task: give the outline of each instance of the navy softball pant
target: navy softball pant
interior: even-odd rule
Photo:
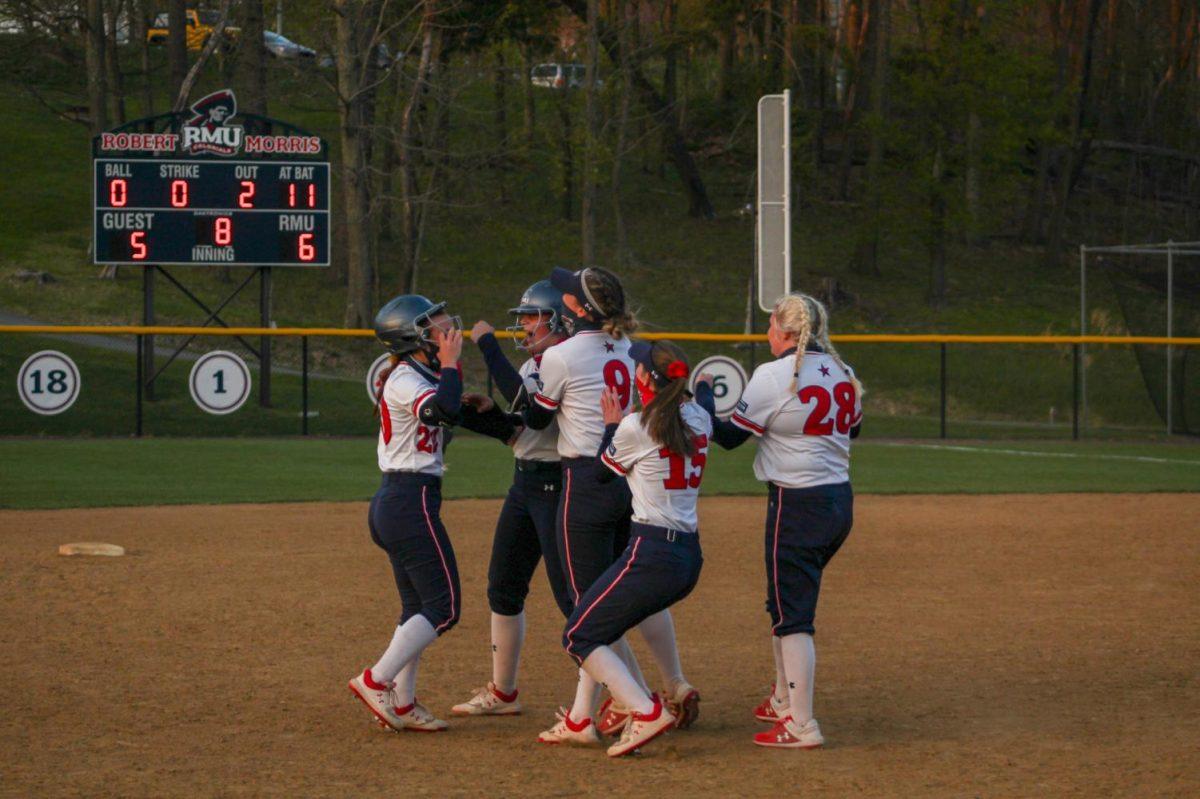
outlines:
[[[767,580],[766,608],[772,622],[772,635],[780,637],[796,633],[813,633],[815,613],[823,570],[845,541],[853,524],[853,495],[850,482],[805,488],[786,488],[770,483],[765,533],[765,560]]]
[[[556,521],[562,485],[562,470],[559,462],[540,462],[519,460],[515,466],[513,483],[509,490],[497,521],[488,573],[488,597],[490,609],[495,613],[508,616],[519,614],[523,611],[531,580],[539,561],[544,559],[546,573],[553,596],[564,616],[568,616],[572,608],[572,602],[563,568],[560,563],[556,535]]]
[[[459,620],[461,609],[461,592],[455,556],[446,531],[440,519],[441,479],[435,476],[409,472],[393,472],[383,474],[382,485],[371,500],[369,512],[369,526],[372,540],[388,554],[402,603],[401,624],[418,614],[424,615],[439,636],[452,628]]]
[[[556,523],[559,556],[565,577],[572,609],[577,606],[583,595],[620,555],[630,540],[631,495],[626,480],[617,477],[603,484],[596,479],[596,470],[606,468],[593,457],[564,459],[562,463],[563,485]]]
[[[684,599],[696,586],[703,563],[698,534],[633,522],[629,542],[623,553],[591,586],[577,604],[564,629],[563,646],[576,662],[581,664],[593,650],[602,645],[610,645],[631,629],[649,617]]]

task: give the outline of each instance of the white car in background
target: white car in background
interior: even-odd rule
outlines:
[[[296,43],[273,31],[263,30],[264,46],[267,51],[276,58],[287,59],[316,58],[317,54],[315,50]]]
[[[546,63],[537,65],[531,70],[530,80],[533,85],[541,87],[559,89],[568,88],[573,89],[582,88],[586,81],[586,68],[584,64],[572,63],[565,64],[557,63]],[[598,88],[603,86],[603,81],[597,77],[595,84]]]

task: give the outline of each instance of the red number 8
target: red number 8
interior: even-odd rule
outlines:
[[[622,408],[628,408],[630,404],[631,382],[628,367],[622,360],[610,360],[604,365],[603,372],[604,383],[609,388],[616,389]]]

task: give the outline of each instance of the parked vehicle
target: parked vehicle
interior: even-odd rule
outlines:
[[[315,59],[317,55],[316,51],[308,47],[296,43],[273,31],[264,30],[264,47],[274,57],[285,59],[306,59],[311,58]]]
[[[582,88],[586,81],[586,66],[576,63],[563,64],[557,63],[547,63],[536,65],[531,71],[530,80],[533,85],[548,88],[562,89],[567,88],[571,89]],[[603,85],[603,81],[597,77],[595,83],[598,88]]]
[[[188,50],[200,50],[207,44],[219,19],[219,13],[212,11],[200,11],[189,9],[186,13],[187,24],[186,37]],[[166,45],[169,33],[169,15],[165,12],[157,15],[152,26],[147,32],[147,42],[156,45]],[[231,40],[236,39],[240,34],[241,29],[227,25],[224,29],[224,35]]]

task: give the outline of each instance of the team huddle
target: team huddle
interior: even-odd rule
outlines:
[[[790,294],[776,303],[767,336],[775,359],[756,369],[729,421],[716,416],[711,380],[700,374],[691,394],[688,356],[672,342],[631,340],[637,327],[618,276],[596,266],[574,272],[560,268],[529,288],[511,313],[524,362],[512,365],[486,321],[470,331],[508,408],[481,394],[464,393],[461,368],[462,324],[440,304],[415,294],[396,297],[376,315],[375,331],[392,356],[377,397],[380,428],[377,452],[383,483],[369,505],[371,539],[389,556],[402,603],[401,619],[380,659],[348,684],[383,727],[398,731],[437,732],[449,727],[416,699],[416,674],[424,650],[460,618],[462,597],[453,547],[440,517],[443,454],[449,429],[458,426],[499,440],[514,450],[514,476],[496,524],[488,576],[493,661],[491,681],[449,712],[458,717],[519,715],[518,669],[525,635],[524,603],[540,560],[564,622],[561,644],[579,672],[573,701],[538,738],[545,744],[597,745],[610,736],[609,756],[629,755],[669,730],[690,728],[699,716],[700,693],[683,675],[670,608],[694,590],[703,566],[696,504],[711,443],[730,450],[756,437],[755,477],[769,485],[765,530],[766,600],[776,667],[773,691],[753,712],[771,728],[752,737],[762,747],[811,749],[825,741],[813,716],[814,620],[822,571],[851,531],[853,499],[848,472],[850,441],[860,431],[862,386],[829,342],[826,308],[808,295]],[[652,654],[662,690],[652,690],[626,638],[635,628]]]

